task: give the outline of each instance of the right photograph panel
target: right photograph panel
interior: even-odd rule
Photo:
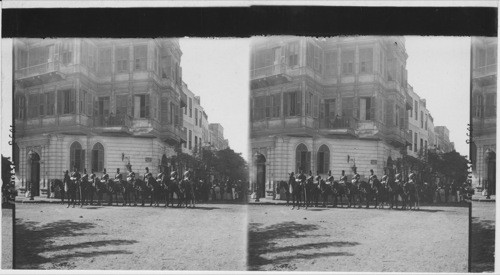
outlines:
[[[484,169],[495,166],[496,66],[496,47],[483,46],[479,63],[472,60],[476,38],[463,37],[373,36],[331,37],[325,38],[277,36],[273,37],[254,37],[251,44],[250,93],[250,147],[252,159],[249,165],[251,188],[249,211],[248,268],[252,270],[311,271],[429,272],[450,272],[493,271],[494,231],[494,171]],[[476,110],[471,114],[471,87],[478,87],[480,118],[486,130],[488,149],[476,142],[477,153],[471,155],[467,127]],[[483,162],[472,167],[474,177],[469,178],[470,159]],[[469,237],[477,239],[478,247],[469,246]],[[471,200],[473,220],[469,229]]]

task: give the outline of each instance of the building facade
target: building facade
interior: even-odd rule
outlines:
[[[258,190],[260,196],[264,196],[277,181],[287,180],[290,172],[319,172],[324,178],[330,169],[336,180],[344,169],[347,175],[352,175],[354,168],[366,180],[372,168],[377,175],[382,175],[385,169],[394,170],[396,161],[412,140],[408,133],[409,121],[408,112],[412,107],[407,90],[406,52],[404,37],[340,37],[324,39],[316,39],[303,37],[255,38],[251,47],[251,130],[251,153],[253,160],[249,167],[254,190]]]
[[[483,189],[487,189],[489,194],[495,194],[496,176],[496,113],[497,91],[497,48],[498,42],[497,38],[473,37],[471,42],[471,67],[472,71],[471,76],[472,111],[471,131],[472,129],[472,141],[470,145],[472,166],[473,170],[473,186]]]
[[[412,138],[412,142],[408,146],[407,155],[415,159],[421,158],[427,150],[431,148],[429,140],[434,137],[434,129],[433,122],[428,120],[432,120],[430,113],[426,106],[426,100],[422,98],[416,93],[411,85],[408,85],[408,90],[409,98],[413,105],[411,110],[408,111],[409,123],[409,134]]]
[[[224,138],[224,129],[222,125],[218,123],[211,123],[210,122],[209,127],[210,145],[212,149],[217,150],[223,150],[229,147],[228,140]]]
[[[15,135],[14,156],[17,180],[16,187],[22,191],[27,187],[31,187],[35,196],[46,192],[52,179],[62,179],[64,171],[77,167],[80,172],[85,168],[89,173],[92,169],[100,177],[105,168],[111,176],[119,167],[123,174],[129,168],[141,175],[147,166],[154,173],[175,168],[170,161],[176,147],[187,141],[183,126],[183,109],[187,104],[186,96],[182,91],[182,71],[180,64],[182,54],[177,39],[16,39],[14,49],[14,115]]]
[[[187,106],[184,110],[184,114],[183,118],[184,124],[184,130],[187,134],[187,142],[183,146],[182,151],[188,154],[193,155],[193,153],[198,152],[201,147],[206,143],[206,134],[204,134],[208,128],[208,124],[207,117],[201,105],[201,101],[200,97],[195,95],[189,88],[188,90],[187,84],[183,83],[183,90],[187,97]]]
[[[435,134],[436,138],[436,147],[437,151],[442,153],[446,153],[450,152],[454,150],[454,143],[450,141],[449,136],[449,129],[445,126],[435,126],[434,129]]]

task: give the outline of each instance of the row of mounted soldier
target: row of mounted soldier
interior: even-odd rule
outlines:
[[[165,208],[170,204],[174,207],[174,193],[177,198],[177,207],[186,206],[195,207],[196,195],[195,189],[199,186],[205,184],[201,179],[198,184],[193,179],[191,171],[185,171],[181,179],[176,171],[171,172],[170,177],[161,171],[155,178],[146,166],[146,171],[142,179],[136,177],[135,172],[129,171],[125,181],[118,167],[114,179],[110,178],[105,168],[101,178],[97,177],[93,170],[89,175],[85,168],[82,176],[78,171],[76,166],[71,174],[66,170],[62,181],[57,179],[53,181],[53,189],[59,192],[63,201],[66,195],[69,207],[72,203],[75,207],[78,192],[79,200],[81,206],[87,203],[92,203],[94,194],[97,194],[97,204],[100,205],[105,193],[108,198],[108,205],[113,205],[113,195],[117,204],[119,195],[123,196],[123,205],[137,205],[138,201],[144,206],[146,199],[150,198],[150,205],[159,206],[160,201],[165,201]]]
[[[342,175],[339,181],[335,181],[330,170],[326,179],[322,179],[318,172],[314,178],[310,170],[307,176],[301,171],[298,174],[290,173],[288,182],[282,180],[278,184],[278,192],[285,194],[288,206],[292,199],[292,210],[297,206],[298,210],[302,204],[305,208],[313,205],[318,206],[318,202],[321,197],[324,208],[328,203],[329,196],[333,197],[332,207],[336,207],[340,198],[340,206],[343,206],[342,200],[344,197],[347,201],[347,207],[356,206],[361,207],[364,202],[367,209],[372,202],[375,208],[383,208],[385,203],[390,209],[398,207],[398,200],[402,203],[401,209],[419,209],[420,203],[424,198],[432,201],[432,198],[428,198],[433,191],[431,185],[426,182],[418,181],[416,173],[413,170],[408,176],[408,180],[404,180],[402,174],[398,173],[391,177],[385,172],[380,181],[371,169],[368,182],[360,180],[361,176],[354,170],[354,174],[350,182],[342,169]],[[459,191],[461,196],[465,197],[467,194],[466,186],[461,186]]]

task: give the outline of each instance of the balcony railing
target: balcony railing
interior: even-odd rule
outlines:
[[[493,64],[476,68],[473,71],[473,77],[475,78],[479,77],[483,77],[496,74],[497,72],[497,63]]]
[[[358,120],[353,117],[341,116],[336,116],[338,117],[323,120],[321,124],[321,128],[332,129],[350,129],[355,130],[357,127],[357,121]]]
[[[252,80],[271,76],[285,73],[286,71],[286,65],[284,64],[277,64],[275,65],[274,65],[258,68],[251,70],[251,78]]]
[[[131,126],[131,120],[129,116],[127,115],[110,115],[106,116],[102,115],[100,116],[95,116],[94,119],[94,126],[97,127],[126,127],[130,128]]]
[[[50,62],[36,65],[35,66],[27,67],[16,70],[15,74],[16,78],[24,78],[33,76],[47,73],[57,71],[59,68],[59,62],[53,61],[54,62]]]

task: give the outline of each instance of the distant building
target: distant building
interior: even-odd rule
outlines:
[[[472,76],[471,82],[472,104],[472,118],[471,125],[472,127],[473,141],[470,145],[471,154],[471,160],[473,168],[473,187],[488,188],[489,194],[495,194],[496,178],[496,126],[497,78],[497,50],[498,42],[497,38],[472,37],[472,56],[471,60]]]
[[[177,39],[72,39],[15,39],[14,44],[14,117],[15,132],[14,158],[16,166],[17,188],[22,190],[31,184],[34,196],[47,192],[51,179],[62,179],[64,171],[77,167],[80,173],[85,167],[89,173],[94,170],[99,177],[105,168],[110,175],[114,175],[118,167],[125,174],[128,167],[139,173],[144,173],[146,166],[154,173],[172,169],[171,157],[175,155],[175,148],[186,141],[186,134],[183,130],[183,109],[186,105],[186,96],[182,90],[181,52]]]
[[[449,135],[449,129],[445,126],[436,126],[435,125],[434,130],[437,140],[436,149],[437,147],[438,152],[445,153],[446,153],[450,152],[454,150],[454,143],[450,142]]]
[[[408,84],[408,90],[409,98],[412,103],[412,109],[408,111],[409,123],[409,135],[413,141],[408,146],[407,155],[415,159],[420,157],[430,149],[434,142],[430,143],[430,139],[434,137],[434,129],[432,116],[426,106],[426,100],[422,98],[414,91],[412,86]]]
[[[222,150],[228,148],[228,142],[224,137],[224,130],[221,124],[217,123],[210,123],[209,126],[210,139],[210,143],[211,147],[215,150]]]
[[[199,151],[202,146],[206,143],[208,137],[204,133],[205,129],[209,130],[208,129],[207,117],[201,105],[201,101],[200,97],[195,95],[188,87],[187,84],[183,83],[183,90],[187,97],[187,106],[184,110],[184,128],[187,135],[187,142],[183,144],[183,152],[191,155],[195,152]]]

